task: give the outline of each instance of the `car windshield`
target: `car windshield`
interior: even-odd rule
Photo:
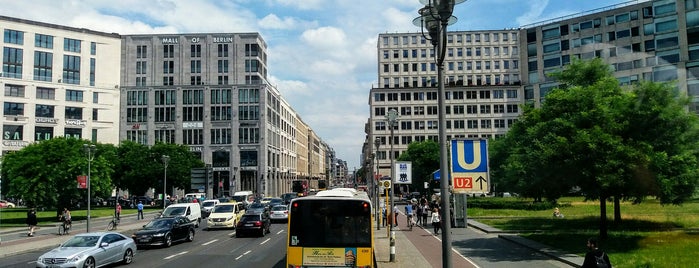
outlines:
[[[285,211],[287,210],[286,206],[276,206],[272,208],[272,211]]]
[[[174,221],[174,219],[157,219],[150,222],[144,226],[144,229],[154,229],[171,228],[172,225]]]
[[[75,236],[64,243],[61,247],[92,247],[96,246],[100,236]]]
[[[202,204],[202,206],[207,207],[212,207],[217,203],[214,201],[204,201]]]
[[[163,216],[170,216],[183,215],[185,210],[185,208],[183,207],[169,207],[163,212]]]
[[[216,213],[229,213],[234,211],[234,206],[232,205],[217,205],[216,207],[215,205],[213,212]]]

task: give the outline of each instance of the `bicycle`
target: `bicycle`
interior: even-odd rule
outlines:
[[[65,235],[69,234],[69,231],[71,227],[71,221],[67,220],[62,220],[62,224],[58,227],[58,234],[61,235]]]
[[[407,224],[409,228],[410,231],[412,231],[414,223],[412,219],[413,219],[413,215],[412,214],[408,214],[407,217]]]
[[[113,217],[113,218],[109,223],[107,227],[107,230],[110,231],[117,229],[117,227],[119,223],[120,219],[116,217]]]

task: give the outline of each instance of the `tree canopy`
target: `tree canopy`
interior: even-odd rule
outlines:
[[[168,189],[176,188],[190,190],[191,184],[190,169],[204,166],[203,162],[188,150],[187,146],[181,145],[158,143],[150,147],[125,140],[119,147],[109,144],[91,143],[90,141],[71,138],[57,137],[52,139],[31,144],[21,150],[8,153],[3,156],[2,166],[3,190],[9,196],[21,198],[30,206],[53,208],[72,207],[87,200],[86,190],[77,188],[77,176],[88,174],[88,159],[83,146],[87,144],[95,145],[94,156],[90,164],[90,178],[91,197],[111,197],[114,189],[128,190],[131,195],[144,195],[148,189],[155,188],[157,192],[161,192],[164,175],[164,165],[161,159],[162,155],[168,155],[170,159],[168,167],[167,181]]]
[[[614,77],[608,65],[599,59],[586,62],[575,60],[563,70],[553,75],[562,85],[547,94],[540,108],[526,107],[522,116],[505,136],[491,143],[491,166],[493,178],[503,182],[505,188],[536,199],[546,198],[552,201],[572,191],[578,191],[589,199],[601,201],[601,221],[606,223],[604,202],[607,198],[630,199],[640,203],[646,196],[655,196],[665,203],[679,204],[691,197],[697,186],[697,172],[699,135],[696,115],[687,111],[687,98],[677,93],[673,85],[648,82],[643,82],[624,89]]]
[[[426,140],[421,142],[414,142],[409,144],[407,150],[402,153],[397,159],[399,161],[411,161],[412,169],[412,181],[411,188],[424,194],[428,193],[424,188],[424,183],[428,182],[431,190],[440,186],[432,180],[432,173],[439,169],[440,153],[439,143],[432,140]]]

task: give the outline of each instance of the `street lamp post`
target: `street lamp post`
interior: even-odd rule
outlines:
[[[163,155],[162,154],[161,159],[164,165],[164,170],[163,189],[163,210],[165,210],[166,206],[166,189],[167,173],[167,169],[170,158],[168,155]]]
[[[432,45],[436,48],[438,73],[438,89],[439,123],[440,163],[440,192],[441,198],[440,203],[441,207],[442,239],[442,253],[443,267],[447,268],[452,267],[451,250],[450,219],[450,202],[449,183],[450,179],[448,159],[448,142],[446,136],[446,110],[445,99],[444,70],[443,62],[445,58],[447,26],[456,22],[456,18],[452,14],[455,5],[465,2],[467,0],[418,0],[426,6],[419,10],[420,16],[412,21],[417,26],[428,30],[430,38],[424,37],[430,40]]]
[[[394,154],[393,150],[394,138],[394,129],[397,124],[398,113],[396,109],[390,109],[386,116],[390,130],[390,149],[389,154],[390,158],[391,182],[391,188],[389,192],[389,196],[391,216],[388,220],[390,222],[389,226],[390,238],[390,262],[395,262],[395,232],[393,229],[397,223],[395,221],[396,218],[395,211],[393,211],[394,203],[395,178],[394,163]]]
[[[379,180],[379,159],[378,152],[381,141],[379,137],[375,137],[374,144],[376,148],[376,151],[374,155],[375,156],[376,164],[376,175],[373,179],[375,183],[374,184],[374,188],[375,204],[377,205],[377,209],[375,209],[375,214],[377,230],[380,230],[380,226],[381,220],[379,215],[383,215],[377,211],[381,208],[378,206],[379,200],[379,188],[378,184]]]
[[[90,232],[91,207],[91,187],[90,183],[91,179],[91,163],[94,159],[94,153],[97,147],[94,145],[83,144],[83,149],[86,155],[88,162],[87,188],[87,213],[86,228],[86,232]]]

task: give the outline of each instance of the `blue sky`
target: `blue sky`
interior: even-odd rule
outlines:
[[[376,44],[379,33],[408,32],[420,32],[412,23],[422,5],[419,0],[121,0],[117,1],[109,0],[0,0],[0,15],[45,22],[112,33],[130,34],[213,32],[259,32],[269,45],[268,58],[269,78],[295,110],[336,152],[338,157],[348,162],[349,168],[359,167],[361,147],[365,137],[364,126],[369,116],[368,95],[370,89],[377,84],[377,67]],[[490,30],[510,28],[627,2],[619,0],[469,0],[456,6],[453,14],[459,19],[449,30]]]

